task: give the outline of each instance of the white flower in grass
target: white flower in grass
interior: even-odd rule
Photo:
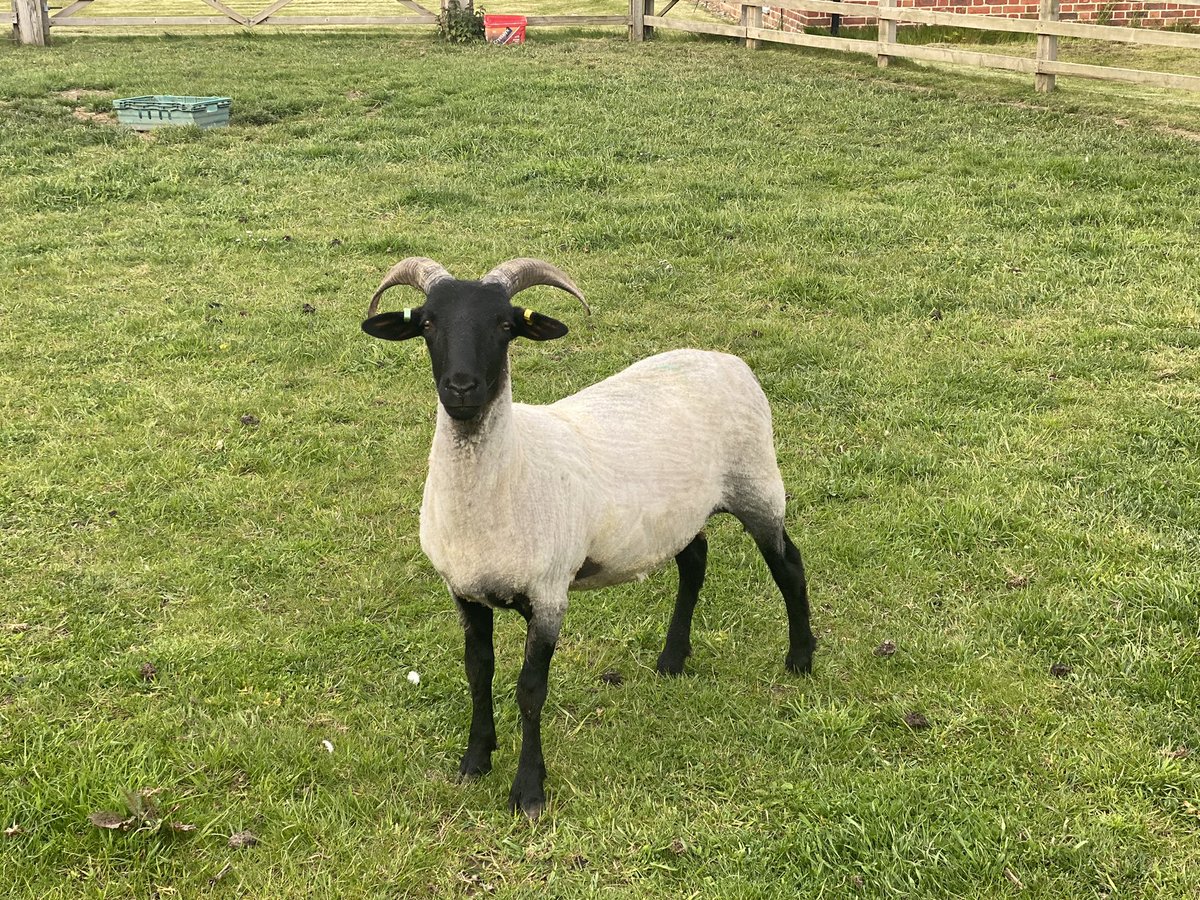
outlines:
[[[411,684],[415,685],[419,685],[420,681],[420,676],[418,672],[412,669],[407,675],[407,679]]]

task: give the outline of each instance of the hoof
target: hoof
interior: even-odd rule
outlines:
[[[541,779],[535,778],[525,778],[519,772],[511,788],[508,806],[511,813],[515,814],[518,810],[525,815],[530,822],[536,821],[545,809],[546,799]]]
[[[491,752],[479,752],[468,750],[461,760],[459,770],[459,782],[474,780],[489,773],[492,769]]]
[[[668,641],[667,645],[659,656],[657,664],[657,670],[660,675],[671,677],[682,675],[684,668],[685,660],[692,655],[692,649],[690,643],[681,649],[673,645]]]
[[[801,651],[792,651],[788,653],[785,659],[785,667],[789,673],[799,675],[807,675],[811,674],[812,668],[812,649]]]
[[[667,677],[674,677],[679,676],[683,673],[684,667],[684,657],[669,656],[665,652],[659,656],[657,664],[657,671],[659,675]]]
[[[816,637],[810,636],[803,646],[799,646],[793,643],[785,659],[785,667],[791,674],[804,675],[812,674],[812,657],[817,645]]]

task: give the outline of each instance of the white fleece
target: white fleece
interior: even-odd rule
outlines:
[[[729,354],[679,349],[645,359],[593,386],[545,407],[513,403],[507,376],[497,399],[470,428],[450,418],[440,406],[421,512],[421,546],[454,595],[467,599],[530,597],[536,614],[557,624],[565,611],[567,590],[597,588],[638,578],[669,561],[697,535],[713,512],[731,511],[762,541],[782,533],[785,498],[774,450],[769,405],[753,373],[743,361]],[[588,572],[576,579],[586,560]]]

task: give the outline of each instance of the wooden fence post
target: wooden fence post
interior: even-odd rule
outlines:
[[[14,0],[13,5],[16,14],[17,22],[16,28],[18,37],[20,43],[42,46],[48,45],[50,28],[48,11],[42,0]]]
[[[895,19],[886,19],[881,16],[878,20],[878,30],[879,50],[877,56],[877,64],[880,68],[889,67],[891,58],[888,53],[889,45],[896,42],[897,23]],[[877,0],[881,14],[887,7],[895,7],[895,0]]]
[[[763,9],[761,5],[751,4],[742,4],[740,8],[740,15],[739,19],[741,27],[763,28]],[[744,45],[747,49],[754,50],[761,49],[761,40],[751,38],[748,36],[742,40]]]
[[[631,23],[630,28],[630,40],[634,42],[640,42],[653,37],[654,27],[645,25],[645,19],[647,15],[653,16],[655,12],[655,5],[654,0],[630,0]]]
[[[1057,61],[1057,35],[1046,35],[1039,32],[1037,38],[1037,49],[1036,56],[1039,70],[1043,61]],[[1059,20],[1059,0],[1040,0],[1039,17],[1039,22],[1055,22]],[[1048,93],[1053,91],[1055,87],[1055,74],[1044,74],[1039,71],[1035,74],[1035,90],[1040,93]]]

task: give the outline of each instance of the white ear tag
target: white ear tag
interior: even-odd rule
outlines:
[[[403,312],[404,322],[408,323],[412,321],[412,308],[405,308]]]

